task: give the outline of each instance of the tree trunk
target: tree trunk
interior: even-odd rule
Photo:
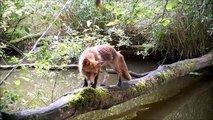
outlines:
[[[184,60],[168,65],[159,66],[158,69],[154,70],[144,77],[139,78],[129,81],[122,83],[122,87],[120,88],[116,86],[99,87],[96,89],[89,87],[81,88],[70,92],[49,105],[48,106],[31,110],[20,111],[12,113],[3,113],[3,119],[38,119],[47,120],[45,119],[52,120],[62,120],[68,118],[74,117],[80,114],[88,112],[93,110],[102,109],[108,108],[136,97],[141,95],[146,94],[151,90],[160,86],[178,77],[183,76],[188,73],[192,71],[198,70],[208,66],[212,66],[213,62],[213,52],[210,53],[198,58]]]

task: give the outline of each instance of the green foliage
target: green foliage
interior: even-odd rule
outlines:
[[[129,46],[131,44],[130,37],[128,37],[125,33],[123,29],[118,29],[120,28],[111,27],[113,28],[109,28],[108,33],[110,36],[114,36],[118,37],[119,41],[118,39],[118,44],[116,44],[118,47],[123,46]]]
[[[189,1],[172,1],[168,2],[164,16],[163,16],[157,21],[160,23],[153,24],[151,27],[151,38],[156,45],[154,48],[155,51],[165,52],[169,55],[174,57],[175,56],[179,56],[185,58],[190,58],[204,54],[205,52],[210,50],[211,49],[207,49],[212,45],[211,39],[211,35],[207,32],[212,23],[210,22],[213,20],[211,12],[212,14],[213,10],[209,8],[213,6],[205,3],[211,2],[207,0],[204,0],[199,2]],[[202,13],[200,12],[202,11],[198,10],[197,6],[201,6],[199,8],[207,12]]]
[[[18,94],[16,92],[7,90],[2,90],[4,91],[0,94],[2,94],[1,98],[0,111],[0,112],[5,111],[8,109],[8,106],[14,104],[19,98]]]
[[[111,1],[105,4],[105,7],[108,12],[111,12],[113,15],[112,19],[114,19],[113,21],[120,25],[121,26],[125,27],[123,28],[130,26],[139,27],[143,27],[144,29],[148,25],[156,20],[155,18],[159,16],[159,12],[162,12],[163,7],[162,4],[164,2],[160,1],[150,1],[146,0],[148,1],[130,1],[128,2],[124,1],[120,1],[114,2],[116,1]]]
[[[16,64],[20,61],[19,60],[17,57],[13,56],[13,58],[12,56],[8,62],[10,64]]]
[[[20,21],[21,21],[31,14],[33,11],[28,2],[24,2],[23,0],[13,0],[15,1],[9,0],[5,0],[5,1],[0,3],[1,4],[0,21],[0,34],[2,34],[5,38],[8,34],[12,39],[13,35],[19,38],[21,34],[22,35],[30,32],[28,26],[22,25],[20,26],[18,25]]]

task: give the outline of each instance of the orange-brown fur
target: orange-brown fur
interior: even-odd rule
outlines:
[[[121,78],[128,80],[132,79],[128,72],[128,69],[123,56],[113,48],[111,46],[107,45],[99,45],[89,48],[88,48],[85,50],[84,50],[79,59],[79,70],[85,77],[85,81],[84,86],[88,86],[88,81],[95,89],[97,82],[98,76],[101,68],[104,68],[104,80],[102,84],[103,85],[105,85],[109,77],[109,76],[105,69],[106,69],[106,66],[110,66],[118,73],[119,81],[119,87],[121,84]]]

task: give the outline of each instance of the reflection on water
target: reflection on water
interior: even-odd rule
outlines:
[[[75,71],[46,71],[40,71],[29,69],[31,70],[27,69],[21,70],[19,69],[12,73],[10,77],[9,77],[4,85],[0,86],[1,94],[4,90],[8,90],[12,92],[17,94],[19,97],[18,101],[15,104],[11,105],[9,110],[15,111],[18,110],[33,108],[41,106],[45,106],[49,104],[53,101],[61,96],[72,88],[81,83],[81,79],[78,77],[78,73],[75,69]],[[4,75],[9,72],[7,71],[0,71],[0,75]],[[17,84],[16,80],[20,82],[20,84]]]
[[[199,119],[208,120],[213,119],[213,108],[212,110],[213,104],[213,79],[206,81],[205,80],[197,82],[194,84],[184,89],[177,95],[168,99],[149,105],[149,109],[145,110],[142,109],[137,111],[136,116],[131,119],[135,120],[141,119],[152,120],[160,119],[165,120],[183,120],[187,119],[196,120],[201,120]]]

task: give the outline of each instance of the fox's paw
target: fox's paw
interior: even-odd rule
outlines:
[[[122,83],[120,79],[117,84],[118,87],[121,87],[122,85]]]
[[[106,84],[102,84],[104,83],[100,84],[100,86],[106,86]]]

